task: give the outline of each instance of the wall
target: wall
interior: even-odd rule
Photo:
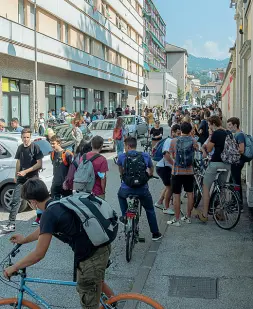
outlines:
[[[167,69],[172,71],[171,75],[177,80],[179,88],[180,87],[184,92],[185,90],[185,77],[186,73],[185,68],[185,54],[183,53],[168,53],[166,54],[167,64]]]

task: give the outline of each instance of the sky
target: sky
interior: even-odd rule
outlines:
[[[229,58],[229,48],[233,46],[236,35],[236,28],[234,19],[235,9],[229,8],[230,0],[153,0],[167,26],[167,30],[166,41],[170,43],[187,49],[188,53],[195,55],[193,56],[221,59]]]

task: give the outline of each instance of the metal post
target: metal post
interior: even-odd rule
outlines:
[[[35,98],[34,102],[35,116],[35,121],[38,120],[39,116],[38,115],[38,71],[37,54],[37,5],[36,0],[35,0],[34,5],[34,36],[35,52],[34,56],[35,64]]]
[[[140,85],[140,79],[139,75],[140,71],[139,66],[139,42],[138,44],[138,83],[137,96],[137,100],[138,98],[137,103],[137,114],[140,115],[140,109],[139,111],[140,106],[139,101],[140,97],[139,99],[140,86],[139,83]]]

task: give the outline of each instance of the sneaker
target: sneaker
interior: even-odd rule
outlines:
[[[201,222],[206,223],[208,221],[208,217],[205,217],[202,212],[199,212],[198,214],[198,218]]]
[[[15,224],[11,223],[8,223],[7,225],[3,227],[3,231],[7,233],[11,232],[15,232]]]
[[[40,225],[40,220],[41,219],[37,218],[36,219],[32,224],[33,227],[36,227]]]
[[[157,207],[162,207],[163,205],[163,203],[156,202],[155,205]]]
[[[115,164],[117,164],[118,158],[119,157],[114,157],[113,159]]]
[[[126,216],[121,216],[119,219],[120,222],[124,225],[128,224],[127,223],[127,219]]]
[[[168,226],[169,225],[172,225],[178,227],[182,226],[181,225],[180,221],[177,221],[175,218],[169,221],[167,221]]]
[[[175,214],[174,210],[173,210],[169,208],[167,209],[163,209],[163,213],[166,214],[171,215],[175,215]]]
[[[181,221],[184,222],[189,223],[187,224],[191,224],[191,219],[186,216],[182,216],[184,217],[181,217]]]
[[[157,233],[153,233],[152,238],[153,241],[156,241],[162,238],[163,237],[161,233],[159,232]]]

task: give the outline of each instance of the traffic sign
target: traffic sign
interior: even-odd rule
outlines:
[[[145,84],[142,89],[142,95],[143,97],[147,97],[148,95],[149,89],[146,84]]]

